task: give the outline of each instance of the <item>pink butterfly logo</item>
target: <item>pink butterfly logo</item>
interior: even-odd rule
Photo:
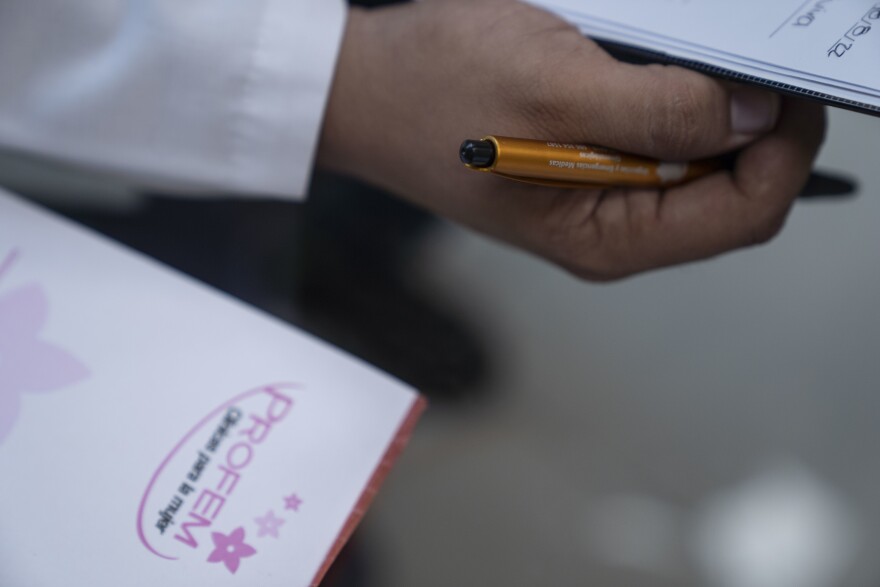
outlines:
[[[53,391],[79,382],[89,375],[87,368],[74,357],[56,345],[40,339],[39,335],[47,319],[49,304],[43,288],[35,283],[19,287],[0,297],[0,445],[13,428],[18,416],[23,393],[37,393]],[[0,269],[8,269],[13,252]]]

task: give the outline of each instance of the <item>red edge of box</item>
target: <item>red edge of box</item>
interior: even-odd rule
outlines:
[[[378,491],[390,472],[396,460],[402,453],[409,441],[414,431],[417,422],[427,406],[426,399],[420,396],[414,402],[360,496],[355,506],[328,553],[323,564],[312,581],[311,587],[318,587],[320,583],[364,516]]]

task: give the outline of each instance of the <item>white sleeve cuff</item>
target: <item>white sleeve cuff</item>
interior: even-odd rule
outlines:
[[[232,189],[270,195],[304,197],[307,192],[345,23],[345,3],[335,0],[268,0],[251,66],[233,122],[234,143]]]

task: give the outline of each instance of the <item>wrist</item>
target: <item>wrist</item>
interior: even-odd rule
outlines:
[[[415,157],[414,139],[427,137],[435,120],[426,110],[440,93],[433,81],[437,77],[431,69],[437,66],[432,57],[439,53],[423,50],[432,43],[427,32],[436,20],[425,5],[436,3],[417,2],[375,9],[351,8],[349,14],[326,112],[316,162],[319,167],[352,176],[405,197],[422,189],[424,177],[412,169],[418,166],[420,158]]]
[[[371,59],[368,55],[370,42],[367,30],[371,18],[370,11],[359,7],[349,7],[345,30],[327,103],[315,163],[317,167],[347,174],[357,174],[356,155],[358,138],[363,132],[360,122],[367,113],[363,92],[369,85]]]

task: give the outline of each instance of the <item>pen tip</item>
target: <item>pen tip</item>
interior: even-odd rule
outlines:
[[[492,141],[467,139],[461,144],[460,151],[460,158],[463,163],[472,167],[483,168],[491,167],[495,159],[495,148]]]

